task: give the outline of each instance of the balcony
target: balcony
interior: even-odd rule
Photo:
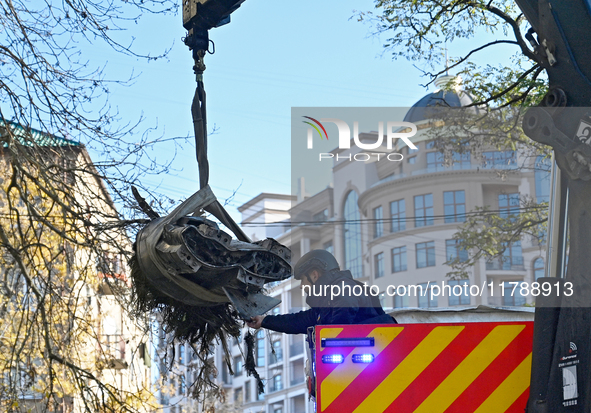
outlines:
[[[100,281],[98,289],[99,294],[104,295],[114,295],[115,291],[123,291],[130,287],[129,281],[124,274],[119,274],[105,273],[99,272],[98,277]]]
[[[304,383],[305,379],[305,377],[306,376],[303,375],[295,377],[290,380],[290,386],[294,386],[299,384]]]
[[[304,353],[304,340],[303,336],[299,335],[291,335],[289,341],[289,356],[290,358],[298,356]]]
[[[305,382],[305,374],[304,361],[300,358],[290,363],[290,386],[294,386]]]
[[[523,257],[503,257],[505,258],[500,258],[492,260],[486,261],[486,270],[501,270],[520,271],[524,271],[525,269],[523,261]]]
[[[99,345],[99,356],[107,366],[105,368],[119,370],[125,369],[129,366],[125,360],[126,351],[125,346],[126,344],[122,334],[115,334],[113,335],[102,335]]]
[[[510,296],[510,293],[505,296],[497,297],[488,297],[487,304],[493,306],[524,306],[526,303],[526,298],[522,296]]]
[[[370,186],[373,187],[389,181],[392,181],[406,178],[410,176],[414,176],[434,173],[439,172],[450,172],[460,170],[485,171],[492,170],[511,170],[519,168],[516,163],[511,161],[504,162],[498,162],[493,164],[485,162],[486,163],[481,163],[466,161],[456,162],[450,166],[445,166],[440,163],[436,164],[429,164],[427,168],[413,170],[408,173],[391,174],[383,178]]]
[[[305,382],[305,376],[304,372],[303,363],[301,366],[297,365],[298,366],[293,366],[292,372],[292,376],[290,379],[290,386],[295,386]],[[299,369],[296,367],[300,367]]]

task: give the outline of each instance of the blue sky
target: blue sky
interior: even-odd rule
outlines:
[[[282,2],[266,0],[247,0],[233,15],[231,24],[210,31],[210,39],[215,42],[216,54],[206,56],[205,85],[207,96],[209,130],[216,126],[216,133],[209,136],[210,183],[217,196],[222,202],[235,193],[227,208],[237,221],[240,217],[235,208],[262,192],[290,193],[291,189],[290,172],[290,107],[307,106],[410,106],[427,92],[420,84],[425,82],[419,71],[406,61],[393,61],[388,53],[383,52],[383,39],[371,35],[372,27],[355,20],[355,10],[373,10],[373,2],[369,0],[314,1]],[[181,40],[185,33],[181,23],[181,16],[148,16],[132,29],[138,51],[155,55],[172,45],[168,59],[148,62],[138,59],[109,53],[106,46],[96,46],[97,58],[107,57],[109,73],[124,77],[133,72],[140,75],[133,85],[126,87],[112,87],[111,104],[117,107],[125,119],[134,120],[143,115],[145,119],[144,128],[158,126],[154,136],[161,134],[166,137],[193,135],[190,106],[195,87],[191,54]],[[164,192],[177,199],[185,199],[198,189],[197,170],[193,144],[189,141],[177,154],[170,174],[146,178],[144,185]],[[173,156],[174,146],[161,145],[153,154],[163,161]]]

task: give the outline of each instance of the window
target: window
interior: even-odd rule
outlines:
[[[251,401],[251,381],[247,381],[245,382],[244,395],[244,402],[248,403],[249,402]]]
[[[448,170],[454,170],[471,169],[471,158],[470,151],[466,151],[461,153],[457,152],[452,152],[452,164],[446,166],[445,161],[445,156],[440,152],[427,152],[427,171],[432,172]],[[429,142],[427,145],[427,149],[434,147],[434,142]]]
[[[160,403],[164,405],[168,405],[169,403],[169,394],[168,396],[167,392],[160,392]]]
[[[388,312],[392,310],[392,309],[387,301],[391,302],[391,299],[388,299],[385,292],[381,292],[378,297],[381,305],[385,312]]]
[[[170,381],[171,392],[170,390],[171,397],[172,396],[174,396],[174,393],[177,389],[177,382],[176,377],[172,377]]]
[[[236,356],[238,357],[234,357],[234,372],[235,376],[240,376],[242,373],[242,357],[240,356]]]
[[[406,225],[405,218],[406,218],[405,211],[405,199],[400,199],[390,203],[391,223],[391,232],[396,232],[401,231],[406,229]]]
[[[549,202],[550,188],[550,178],[551,164],[550,160],[546,157],[542,156],[537,156],[534,166],[535,189],[536,193],[536,201],[539,203],[545,202]]]
[[[273,392],[277,391],[282,390],[282,375],[280,372],[276,372],[273,376],[271,380],[270,391]]]
[[[417,268],[422,268],[426,267],[435,266],[435,250],[434,241],[429,241],[431,242],[419,243],[416,244],[416,264]]]
[[[397,294],[394,297],[394,307],[397,308],[404,308],[409,307],[409,295],[407,290],[405,286],[404,285],[404,290],[402,287],[397,290]],[[399,295],[398,292],[404,293],[404,295]]]
[[[413,149],[407,146],[407,155],[410,155],[418,152],[419,150],[417,146],[417,149]]]
[[[298,355],[303,354],[303,346],[304,342],[303,335],[295,334],[291,334],[289,335],[288,335],[290,343],[290,357],[293,357]]]
[[[513,193],[509,194],[498,194],[499,213],[502,218],[508,218],[514,215],[519,214],[520,206],[519,197],[519,193]]]
[[[344,245],[345,267],[351,271],[353,278],[359,278],[363,276],[362,263],[361,233],[360,216],[357,204],[358,202],[358,197],[355,191],[350,191],[347,196],[344,207],[343,216],[345,221],[344,228]]]
[[[444,170],[443,161],[444,163],[444,157],[442,153],[438,152],[431,152],[427,153],[427,171],[429,172],[433,172],[440,171]]]
[[[444,197],[444,207],[445,223],[464,222],[466,217],[465,216],[466,211],[465,204],[465,192],[462,190],[458,191],[447,191],[443,193]]]
[[[449,280],[448,284],[450,288],[449,299],[449,306],[464,305],[470,305],[469,284],[468,280]]]
[[[533,267],[534,279],[537,281],[540,277],[544,277],[545,275],[545,268],[543,259],[539,256],[534,262]]]
[[[457,153],[459,152],[453,152],[452,156],[453,158],[453,162],[452,169],[454,170],[458,170],[471,169],[471,156],[469,151],[465,151],[467,152]]]
[[[384,255],[382,251],[374,256],[374,262],[375,278],[380,278],[384,276]]]
[[[229,373],[228,367],[226,363],[223,363],[222,368],[222,379],[223,383],[227,384],[231,384],[232,383],[231,376]]]
[[[374,218],[373,227],[373,234],[374,238],[378,238],[382,236],[383,234],[383,211],[381,206],[380,206],[373,209],[373,220]]]
[[[180,374],[179,380],[178,395],[182,395],[185,394],[185,390],[186,384],[185,376],[184,374]]]
[[[461,262],[464,262],[468,260],[468,251],[460,246],[461,241],[452,239],[450,240],[446,240],[446,261],[450,262],[457,259]]]
[[[178,347],[178,349],[177,360],[179,364],[183,364],[184,363],[185,351],[185,346],[182,344],[181,343]]]
[[[121,258],[117,255],[112,253],[103,252],[102,255],[96,256],[96,268],[97,272],[105,274],[113,275],[117,275],[122,274],[123,270]]]
[[[270,357],[273,363],[274,362],[281,362],[283,359],[282,349],[282,345],[281,340],[276,340],[272,342],[272,354]]]
[[[334,254],[334,251],[333,244],[332,240],[328,241],[323,244],[323,249],[327,251],[332,254]]]
[[[265,365],[265,357],[264,353],[265,349],[265,336],[263,330],[259,330],[257,333],[257,347],[256,351],[257,363],[257,367],[261,367]]]
[[[392,264],[392,273],[401,272],[407,270],[407,266],[406,247],[402,246],[403,247],[396,247],[391,250]]]
[[[68,275],[72,275],[74,270],[75,260],[75,252],[73,246],[68,242],[64,242],[62,249],[66,265],[66,272]],[[4,202],[0,201],[0,207],[4,207]]]
[[[415,222],[415,227],[420,227],[424,226],[433,225],[433,199],[432,194],[428,194],[424,195],[414,196]]]
[[[516,282],[520,283],[521,281],[512,280],[510,281],[504,281],[503,305],[510,306],[523,306],[525,303],[525,297],[521,295],[521,289],[519,285],[515,287]]]
[[[486,269],[489,270],[516,270],[514,271],[524,270],[521,244],[520,240],[508,245],[505,243],[502,245],[505,249],[501,257],[496,259],[492,259],[486,262]]]
[[[407,160],[408,163],[411,164],[416,164],[417,156],[412,156],[414,157],[409,157]]]
[[[237,403],[242,403],[243,399],[242,387],[239,388],[236,388],[234,392],[234,402]]]
[[[418,305],[420,308],[424,308],[437,307],[438,305],[437,296],[432,295],[431,293],[434,283],[428,282],[430,283],[424,283],[418,284],[419,288],[417,289],[418,293]]]
[[[516,269],[516,270],[523,269],[523,261],[522,250],[520,241],[517,241],[509,245],[508,245],[503,253],[502,262],[503,260],[503,270]]]
[[[516,167],[517,164],[515,151],[509,150],[511,151],[488,151],[482,153],[483,161],[483,168],[487,169],[491,169],[495,168],[500,169],[510,169]]]

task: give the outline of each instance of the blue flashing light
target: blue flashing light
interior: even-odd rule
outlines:
[[[363,338],[321,338],[321,346],[324,347],[371,347],[375,346],[375,341],[374,337],[367,337]]]
[[[343,355],[339,354],[334,354],[330,355],[323,355],[322,358],[322,362],[326,364],[339,364],[343,363],[344,359]]]
[[[373,362],[375,358],[373,354],[354,354],[352,357],[352,361],[355,363],[369,363]]]

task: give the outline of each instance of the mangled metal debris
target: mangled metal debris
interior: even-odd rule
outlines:
[[[231,302],[242,318],[249,319],[255,315],[262,314],[279,304],[279,300],[265,295],[261,292],[265,283],[283,280],[291,276],[290,257],[290,250],[273,239],[268,239],[251,243],[233,239],[231,235],[221,230],[215,222],[198,216],[188,216],[192,212],[202,210],[215,199],[208,185],[186,201],[167,217],[155,219],[139,232],[136,242],[136,252],[139,267],[147,280],[162,293],[173,299],[190,306],[212,306]]]

